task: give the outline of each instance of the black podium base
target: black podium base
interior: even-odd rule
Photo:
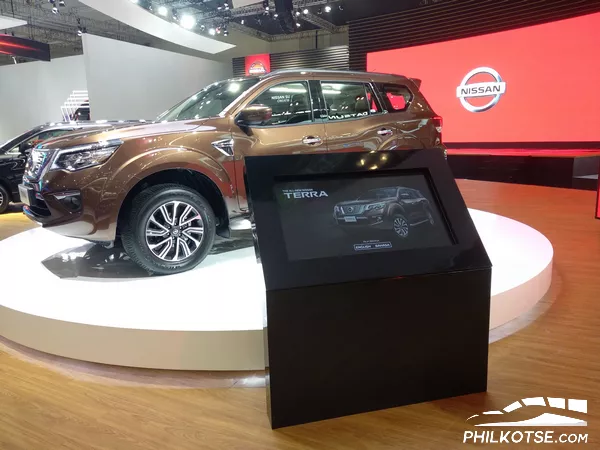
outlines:
[[[265,332],[265,347],[267,359],[267,401],[272,427],[277,428],[370,411],[486,391],[490,302],[491,269],[485,269],[435,275],[379,280],[267,292],[267,328]]]

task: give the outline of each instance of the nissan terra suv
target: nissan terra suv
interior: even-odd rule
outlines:
[[[338,203],[334,208],[334,218],[337,225],[343,227],[344,231],[353,230],[362,230],[370,228],[389,230],[393,232],[395,236],[401,239],[409,238],[411,227],[422,224],[436,225],[428,199],[423,196],[419,190],[396,186],[369,190],[356,199]]]
[[[395,150],[426,148],[442,148],[442,119],[436,115],[419,90],[420,81],[397,75],[335,71],[287,70],[264,75],[216,82],[166,111],[153,123],[54,139],[35,148],[29,158],[20,191],[26,216],[58,234],[110,245],[119,238],[131,259],[151,273],[170,274],[186,271],[198,265],[210,251],[216,236],[229,237],[231,220],[249,215],[244,160],[246,156],[284,154]]]

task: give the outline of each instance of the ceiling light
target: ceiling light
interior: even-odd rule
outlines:
[[[301,13],[298,9],[295,14],[297,15],[295,16],[300,16],[301,14]]]
[[[221,34],[221,28],[219,27],[216,28],[216,33],[219,34]]]
[[[137,5],[138,1],[139,0],[131,0],[132,3],[136,3]]]
[[[158,14],[164,17],[166,17],[169,15],[169,11],[167,7],[165,6],[159,6],[158,9]]]
[[[241,19],[241,25],[244,25],[245,23],[245,19]]]
[[[52,13],[56,14],[58,13],[58,9],[55,5],[52,9]]]
[[[327,5],[326,7],[325,5],[325,12],[327,12],[327,13],[331,12],[332,9],[331,6]]]
[[[301,25],[299,22],[296,22],[296,25],[298,28],[302,26]]]
[[[306,7],[303,11],[303,12],[305,15],[309,14],[309,11]]]
[[[209,34],[212,36],[214,36],[216,34],[216,30],[214,28],[210,28],[209,30]]]
[[[320,15],[324,12],[323,11],[322,7],[319,7],[317,11],[317,14]]]
[[[344,10],[344,8],[342,4],[339,5],[339,10],[342,11]]]
[[[193,16],[189,15],[183,15],[180,21],[180,24],[183,28],[188,29],[192,29],[196,24],[196,20]]]
[[[65,7],[66,5],[64,0],[60,0],[59,2],[59,6],[61,7]]]
[[[279,17],[278,13],[276,13],[272,16],[275,18],[278,18]]]
[[[263,0],[262,4],[265,11],[269,11],[270,9],[268,0]]]
[[[223,34],[224,36],[228,36],[229,34],[229,32],[227,28],[224,28],[223,30]]]

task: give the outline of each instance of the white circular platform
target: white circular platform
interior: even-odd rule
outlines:
[[[263,327],[265,292],[261,266],[257,265],[250,233],[241,233],[237,239],[218,241],[214,252],[195,271],[164,277],[150,277],[129,261],[120,250],[108,250],[81,240],[62,237],[44,229],[37,228],[0,241],[0,272],[5,280],[0,297],[0,335],[20,344],[52,354],[88,361],[125,366],[185,370],[255,370],[264,368]],[[505,217],[475,210],[469,210],[494,266],[492,273],[491,329],[506,323],[527,311],[541,299],[551,286],[553,247],[542,234],[528,226]]]

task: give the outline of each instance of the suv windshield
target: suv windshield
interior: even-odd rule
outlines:
[[[243,79],[230,80],[214,83],[160,115],[156,121],[172,121],[207,118],[217,116],[246,91],[258,82],[259,78],[247,78]]]
[[[358,200],[362,200],[383,199],[388,198],[395,197],[397,193],[397,188],[383,188],[371,190],[364,194],[359,197]]]

